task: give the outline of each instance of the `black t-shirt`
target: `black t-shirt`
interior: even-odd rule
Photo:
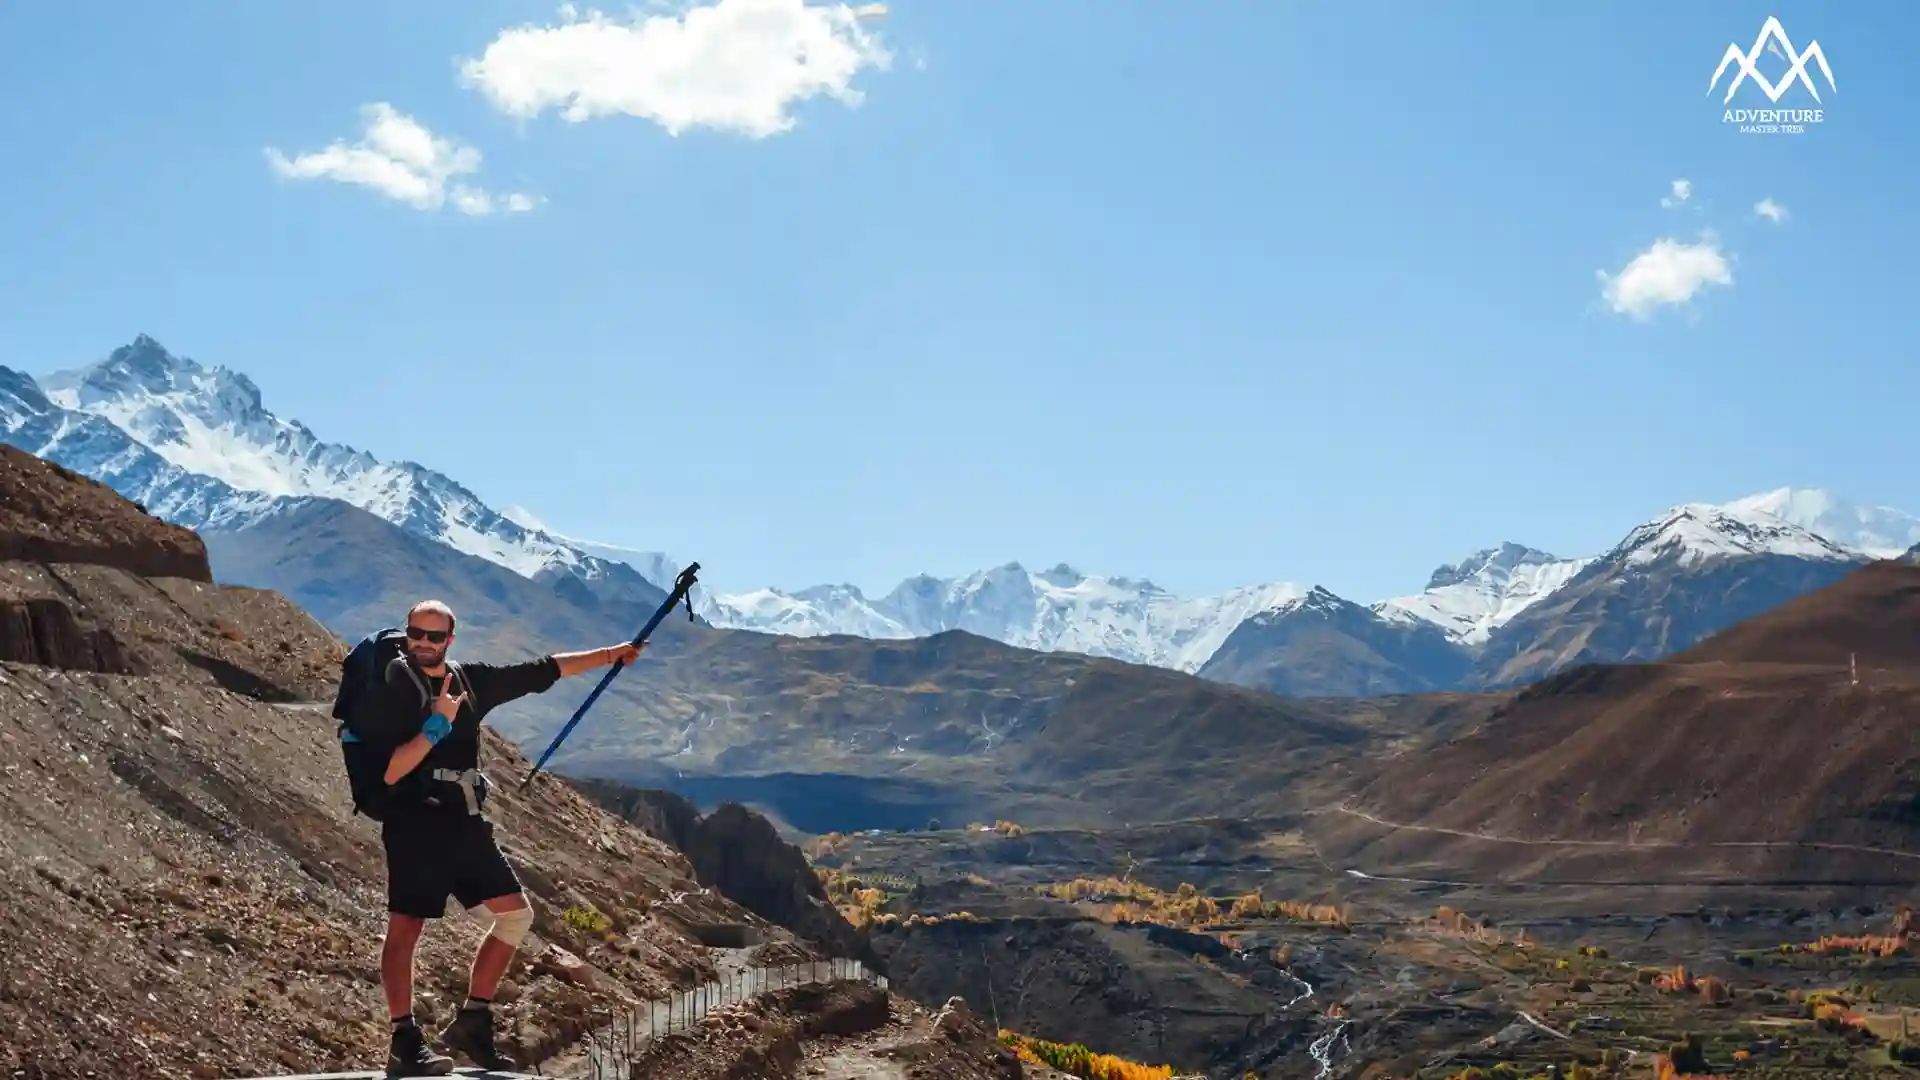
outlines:
[[[458,663],[454,694],[468,693],[448,735],[436,744],[414,770],[388,789],[388,817],[405,810],[429,792],[428,779],[436,768],[460,771],[479,768],[480,722],[493,709],[524,696],[549,690],[560,677],[559,665],[550,655],[515,664]],[[398,747],[419,735],[446,676],[427,676],[403,656],[390,662],[357,730],[378,760],[387,760]],[[428,689],[424,699],[420,691],[421,683]]]

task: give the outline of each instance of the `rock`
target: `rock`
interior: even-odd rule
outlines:
[[[112,674],[139,674],[143,673],[119,640],[103,628],[83,626],[71,607],[58,599],[37,598],[20,601],[0,600],[0,661],[26,663],[56,668]]]
[[[936,1032],[950,1039],[957,1040],[979,1025],[977,1018],[964,1000],[957,996],[949,998],[936,1017],[933,1025]]]
[[[857,957],[877,968],[879,959],[864,934],[857,930],[832,906],[820,881],[800,849],[781,837],[765,817],[735,803],[726,803],[702,818],[693,803],[676,793],[586,781],[580,785],[595,801],[681,852],[690,863],[698,882],[675,878],[667,902],[685,901],[713,890],[765,919],[816,943],[833,954]]]
[[[596,988],[599,983],[598,972],[578,956],[558,945],[551,945],[534,961],[533,970],[538,973],[545,974],[583,988]]]

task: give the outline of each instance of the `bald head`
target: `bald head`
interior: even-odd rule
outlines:
[[[409,609],[406,624],[408,652],[421,669],[431,672],[443,665],[453,637],[455,617],[451,608],[441,600],[428,599],[419,601]]]

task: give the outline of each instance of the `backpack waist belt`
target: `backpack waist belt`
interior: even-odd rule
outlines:
[[[455,785],[460,788],[469,815],[479,815],[489,785],[484,775],[477,769],[455,770],[440,768],[429,773],[431,779]]]

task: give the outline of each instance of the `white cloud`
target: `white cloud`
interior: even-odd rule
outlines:
[[[1670,208],[1675,207],[1689,200],[1692,192],[1692,182],[1684,178],[1673,180],[1670,185],[1671,194],[1662,198],[1660,202],[1661,206]]]
[[[435,134],[415,120],[382,101],[361,107],[366,126],[363,140],[350,146],[340,139],[325,148],[290,158],[272,146],[265,151],[272,168],[283,177],[301,180],[326,179],[369,187],[386,196],[424,210],[436,210],[449,202],[462,213],[473,215],[532,210],[537,200],[523,193],[493,194],[454,178],[476,174],[482,164],[480,151]]]
[[[1766,218],[1776,224],[1782,224],[1788,217],[1788,211],[1783,205],[1770,198],[1764,198],[1754,206],[1754,212],[1758,215]]]
[[[624,23],[592,10],[582,19],[570,4],[562,8],[558,26],[524,25],[503,30],[481,55],[462,64],[462,78],[507,115],[532,119],[551,107],[571,123],[620,114],[651,120],[675,135],[700,126],[765,138],[792,129],[794,104],[822,94],[852,108],[864,99],[851,82],[863,68],[888,69],[893,57],[861,23],[884,14],[884,5],[809,5],[800,0],[718,0],[678,14],[645,15]]]
[[[1668,238],[1661,239],[1635,257],[1615,275],[1598,270],[1597,275],[1602,284],[1602,297],[1611,311],[1643,322],[1662,307],[1685,305],[1702,290],[1710,286],[1732,286],[1733,280],[1730,264],[1710,234],[1693,245]]]

